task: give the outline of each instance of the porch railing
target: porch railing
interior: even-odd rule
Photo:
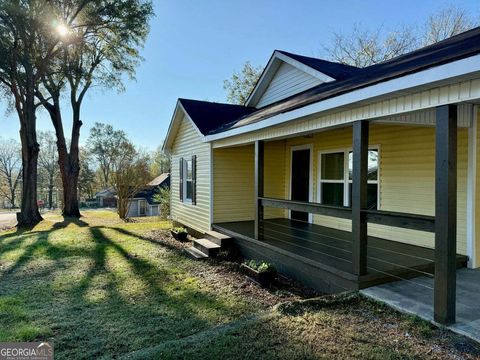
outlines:
[[[342,207],[325,205],[317,203],[305,202],[289,200],[274,198],[260,197],[259,199],[261,206],[275,208],[279,208],[303,212],[322,215],[335,217],[347,219],[351,219],[351,207]]]
[[[412,214],[379,210],[361,210],[365,215],[368,223],[378,224],[408,229],[430,232],[435,232],[435,217],[426,215]],[[351,207],[345,207],[326,205],[317,203],[296,201],[283,199],[264,197],[258,197],[260,207],[278,208],[308,213],[352,220],[352,211]],[[264,221],[260,217],[259,221]]]

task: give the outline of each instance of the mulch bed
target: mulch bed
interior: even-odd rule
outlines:
[[[215,288],[222,288],[226,286],[230,287],[232,291],[261,304],[268,307],[273,306],[286,301],[294,301],[314,297],[322,294],[280,275],[279,274],[273,284],[268,288],[263,288],[252,281],[240,271],[240,267],[242,259],[236,254],[230,254],[222,253],[216,258],[211,258],[206,261],[198,261],[194,270],[194,274],[200,278],[204,278],[209,285]],[[168,231],[162,230],[155,230],[145,233],[143,236],[162,245],[172,250],[180,251],[191,246],[194,238],[189,236],[190,241],[182,242],[175,240]]]

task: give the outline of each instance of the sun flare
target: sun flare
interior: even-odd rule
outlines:
[[[56,28],[57,33],[62,37],[64,37],[68,35],[69,33],[70,32],[68,27],[67,26],[63,24],[58,24]]]

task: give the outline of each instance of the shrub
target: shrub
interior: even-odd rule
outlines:
[[[163,187],[159,189],[159,190],[153,197],[154,201],[158,202],[159,204],[159,216],[164,219],[168,218],[170,214],[170,189],[168,188]]]
[[[259,272],[259,273],[268,272],[276,272],[276,269],[274,265],[263,261],[249,260],[251,261],[246,262],[246,265],[251,268]]]
[[[178,233],[188,233],[186,228],[182,227],[175,227],[171,229],[173,230],[171,231]]]

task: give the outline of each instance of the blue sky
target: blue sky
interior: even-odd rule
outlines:
[[[106,89],[95,89],[88,94],[82,109],[83,128],[81,142],[85,142],[90,127],[96,122],[110,123],[116,128],[123,129],[136,144],[152,150],[158,146],[165,136],[177,98],[181,97],[223,102],[226,94],[223,88],[223,80],[229,78],[232,72],[240,70],[245,61],[249,60],[256,65],[266,63],[275,48],[310,56],[321,56],[323,45],[328,45],[332,38],[332,31],[347,32],[357,23],[372,28],[382,25],[385,30],[403,25],[412,26],[422,23],[429,15],[454,2],[431,0],[337,0],[333,1],[307,0],[202,0],[154,0],[156,16],[151,22],[151,32],[141,55],[146,59],[138,69],[136,81],[126,81],[126,91],[122,93]],[[5,104],[0,103],[0,136],[18,139],[18,119],[15,114],[6,115]],[[480,4],[478,0],[457,0],[453,3],[476,16],[480,16]],[[41,112],[38,116],[38,128],[42,130],[52,129],[47,113]],[[67,125],[70,117],[64,117]]]

